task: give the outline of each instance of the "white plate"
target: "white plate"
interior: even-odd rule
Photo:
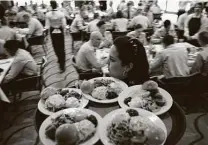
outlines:
[[[101,124],[100,122],[102,121],[102,117],[100,115],[93,111],[87,109],[75,108],[67,108],[69,109],[65,109],[57,112],[53,114],[47,118],[46,119],[42,124],[39,131],[39,135],[40,139],[43,144],[44,145],[57,145],[55,144],[57,143],[52,140],[48,138],[47,137],[45,134],[45,130],[49,124],[50,125],[52,123],[51,119],[54,118],[58,117],[61,113],[67,114],[82,110],[89,115],[94,115],[96,118],[98,122],[97,130],[96,131],[94,135],[95,136],[93,136],[86,141],[78,145],[92,145],[96,143],[99,139],[98,129]]]
[[[120,84],[120,85],[123,91],[124,90],[128,88],[128,85],[122,81],[111,77],[97,77],[99,78],[94,78],[89,80],[92,84],[94,81],[95,80],[102,80],[100,79],[112,80]],[[118,98],[111,99],[105,100],[100,100],[95,98],[90,95],[88,95],[85,97],[91,101],[98,103],[106,104],[110,103],[114,103],[118,101]]]
[[[159,92],[161,93],[163,97],[166,101],[166,103],[163,107],[162,106],[158,112],[154,112],[155,115],[160,115],[165,113],[172,107],[173,101],[172,97],[171,96],[168,92],[161,88],[159,88]],[[121,93],[118,98],[118,102],[121,108],[129,108],[129,106],[124,103],[125,98],[131,97],[130,94],[136,90],[139,91],[137,90],[142,90],[142,85],[138,85],[130,87]]]
[[[89,102],[89,101],[86,96],[89,96],[87,94],[83,94],[80,89],[70,88],[65,88],[63,89],[68,89],[70,91],[75,91],[80,94],[82,93],[83,96],[80,101],[81,101],[80,104],[79,108],[85,108]],[[46,115],[50,116],[51,115],[55,113],[56,112],[49,111],[46,107],[45,109],[45,105],[44,102],[40,99],[38,103],[38,107],[39,111]]]
[[[125,113],[127,109],[121,108],[122,109],[118,109],[113,111],[108,114],[103,118],[101,124],[102,122],[102,126],[99,126],[99,133],[100,139],[104,145],[115,145],[109,142],[110,141],[108,137],[107,136],[107,128],[110,122],[111,124],[112,120],[116,115]],[[167,130],[165,126],[165,125],[161,119],[154,114],[148,111],[142,109],[136,108],[132,108],[138,111],[139,115],[145,117],[149,119],[156,125],[162,129],[163,129],[165,133],[165,137],[167,138]],[[166,139],[165,139],[162,145],[165,143]]]

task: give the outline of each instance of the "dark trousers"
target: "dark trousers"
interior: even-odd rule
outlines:
[[[63,69],[61,70],[65,69],[65,47],[64,36],[63,29],[60,28],[61,32],[62,33],[52,33],[54,29],[55,28],[51,28],[50,31],[52,43],[54,50],[55,53],[58,59],[58,62],[60,66],[60,69]]]

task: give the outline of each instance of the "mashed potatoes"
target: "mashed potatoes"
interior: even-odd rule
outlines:
[[[100,87],[95,88],[92,93],[92,97],[93,97],[100,100],[105,100],[106,98],[107,93],[108,89],[108,88],[104,86],[100,86]]]
[[[54,112],[55,112],[63,108],[64,106],[65,108],[65,102],[64,98],[60,95],[54,95],[52,96],[51,96],[46,100],[45,105],[46,108]]]
[[[66,107],[69,108],[77,108],[81,105],[80,104],[78,99],[74,97],[71,97],[67,99],[66,102]]]
[[[52,87],[48,87],[43,90],[42,91],[40,95],[41,99],[44,101],[50,97],[51,96],[57,94],[57,89],[56,89]]]

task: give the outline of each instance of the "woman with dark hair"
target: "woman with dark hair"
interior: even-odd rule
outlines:
[[[118,79],[122,80],[128,84],[129,86],[134,85],[141,84],[148,80],[149,80],[149,65],[147,59],[147,57],[144,46],[136,39],[135,39],[125,36],[117,38],[114,42],[114,45],[112,46],[110,51],[109,68],[109,75]]]
[[[124,32],[127,31],[128,23],[128,19],[124,18],[123,13],[122,11],[118,11],[116,14],[116,19],[115,19],[112,21],[113,25],[113,29],[116,31],[120,32]]]

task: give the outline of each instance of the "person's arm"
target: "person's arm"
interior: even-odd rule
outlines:
[[[188,27],[190,19],[191,19],[191,18],[190,14],[187,18],[187,20],[185,22],[184,31],[184,35],[185,37],[189,37],[189,27]]]
[[[8,73],[5,77],[3,81],[3,83],[7,83],[11,81],[17,77],[20,73],[24,67],[25,63],[24,65],[20,60],[14,60],[14,62],[12,64],[10,69]]]
[[[190,71],[191,74],[198,73],[196,72],[201,72],[201,71],[203,64],[203,59],[201,55],[199,54],[198,54],[196,59]]]
[[[67,25],[66,23],[66,19],[63,13],[62,17],[61,22],[62,20],[62,28],[65,29]]]
[[[82,19],[78,19],[80,20],[77,20],[77,26],[79,30],[84,30],[86,28],[83,24],[83,20]]]
[[[48,15],[46,15],[45,20],[45,28],[48,29],[50,28],[50,21]]]
[[[135,18],[133,18],[130,22],[128,26],[128,28],[133,28],[135,24]]]
[[[155,58],[154,59],[150,64],[150,72],[154,72],[153,71],[161,66],[162,66],[163,62],[163,58],[162,53],[157,53]]]
[[[35,21],[31,21],[33,22],[29,22],[28,26],[29,30],[27,34],[27,37],[30,38],[34,33],[36,29],[35,26],[36,25]]]
[[[93,68],[100,69],[105,65],[103,65],[99,63],[98,62],[96,58],[93,50],[90,50],[86,52],[85,55],[88,61],[93,67]]]
[[[146,35],[147,34],[143,33],[143,44],[144,46],[148,44],[147,42]]]
[[[156,30],[154,34],[152,35],[152,39],[160,39],[161,35],[161,29],[157,29],[159,30]]]

